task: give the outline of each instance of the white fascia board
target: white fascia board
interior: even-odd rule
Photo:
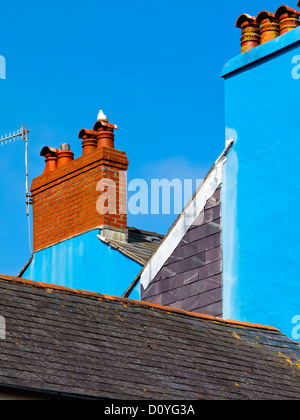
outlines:
[[[140,276],[141,284],[146,289],[172,254],[196,219],[204,209],[208,199],[212,197],[217,188],[221,185],[223,177],[223,165],[226,160],[225,153],[219,158],[203,182],[198,189],[191,201],[187,205],[172,227],[156,252],[142,271]]]

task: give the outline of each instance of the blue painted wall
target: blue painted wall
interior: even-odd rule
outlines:
[[[141,269],[141,266],[101,241],[96,237],[100,230],[94,230],[65,241],[34,254],[34,259],[22,276],[24,278],[40,282],[55,284],[72,288],[91,291],[116,296],[122,296]],[[133,298],[139,299],[136,289]]]
[[[230,61],[225,67],[222,74],[225,79],[226,137],[235,140],[224,167],[224,175],[222,193],[223,243],[223,289],[224,317],[238,320],[276,326],[292,338],[298,338],[295,334],[295,316],[300,315],[300,116],[300,65],[300,31],[300,27],[289,33],[238,57]]]

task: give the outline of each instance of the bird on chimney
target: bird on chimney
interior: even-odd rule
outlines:
[[[102,110],[100,110],[97,118],[97,121],[101,121],[108,122],[108,117],[104,114]]]

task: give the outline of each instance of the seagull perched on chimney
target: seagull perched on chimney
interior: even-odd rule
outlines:
[[[98,116],[97,121],[101,121],[108,122],[108,117],[104,114],[102,110],[100,110]]]

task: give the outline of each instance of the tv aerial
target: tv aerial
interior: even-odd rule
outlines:
[[[30,214],[29,207],[30,203],[29,186],[28,162],[28,135],[30,132],[25,125],[22,125],[20,129],[15,132],[14,130],[14,132],[4,136],[1,136],[0,141],[1,147],[5,144],[13,142],[17,140],[24,140],[25,142],[25,167],[26,171],[25,176],[26,182],[25,180],[26,192],[26,214],[28,218],[29,241],[29,247],[32,254],[32,250],[30,236]]]

